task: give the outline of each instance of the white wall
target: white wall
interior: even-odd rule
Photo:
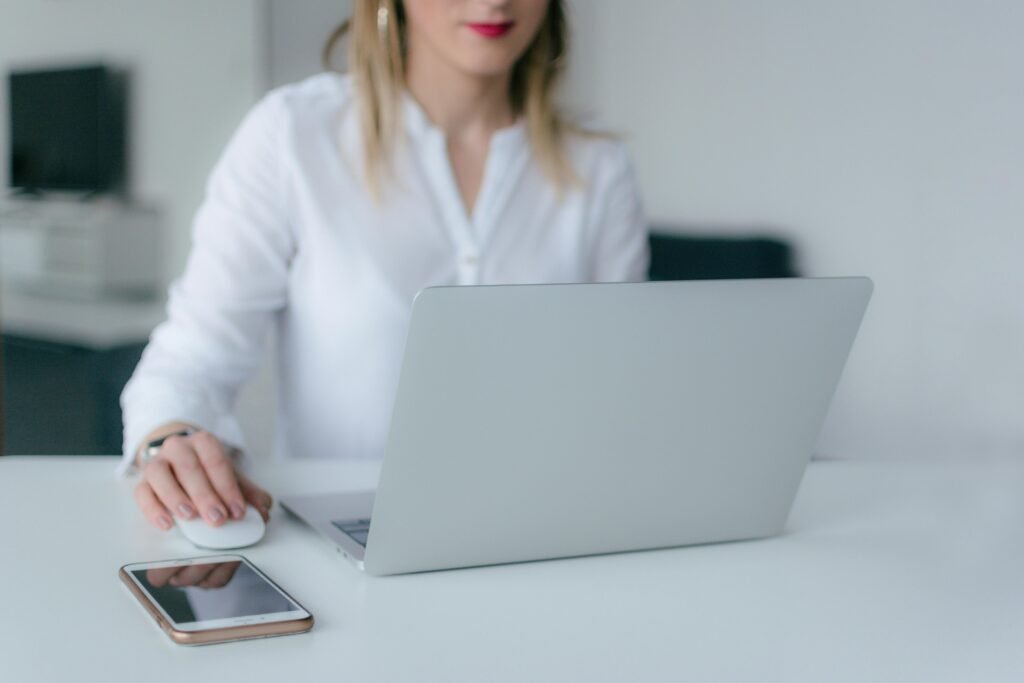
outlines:
[[[12,68],[57,65],[103,60],[131,70],[133,128],[131,132],[131,161],[133,188],[137,198],[158,204],[165,213],[167,255],[163,277],[170,280],[181,272],[189,243],[189,225],[203,194],[206,177],[230,134],[263,86],[262,3],[257,0],[82,0],[0,0],[0,73]],[[0,126],[0,148],[7,150],[7,124]],[[6,86],[2,87],[0,113],[6,121]],[[0,179],[6,187],[8,167],[5,162]]]
[[[1013,454],[1024,457],[1024,271],[1024,91],[1022,85],[1024,4],[1012,1],[869,0],[855,3],[813,0],[713,0],[621,2],[617,0],[579,0],[573,3],[579,29],[572,102],[598,112],[631,141],[652,218],[686,224],[771,224],[798,241],[804,272],[814,275],[867,274],[876,281],[876,293],[821,442],[822,453],[835,456],[935,456]]]
[[[267,65],[268,85],[273,87],[299,80],[322,70],[321,54],[323,46],[331,33],[351,13],[351,0],[268,0]],[[344,49],[339,49],[336,63],[340,65],[344,60]]]
[[[242,117],[266,86],[266,8],[263,0],[0,0],[0,74],[14,68],[104,60],[130,69],[133,92],[131,150],[132,182],[135,198],[157,204],[165,215],[164,282],[181,275],[189,248],[191,221],[202,198],[208,174]],[[273,408],[268,371],[263,373],[242,395],[240,409],[254,451],[259,454],[270,450]],[[7,150],[6,86],[0,89],[0,149]],[[3,163],[0,180],[6,187],[8,167]]]

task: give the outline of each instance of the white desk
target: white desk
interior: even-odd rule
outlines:
[[[733,681],[1024,681],[1024,463],[972,464],[823,462],[811,465],[784,536],[764,541],[386,578],[365,577],[312,532],[277,509],[264,542],[243,552],[316,614],[317,624],[311,634],[199,648],[176,647],[162,634],[117,580],[117,568],[127,562],[201,555],[176,534],[151,530],[133,509],[129,482],[112,480],[113,458],[6,458],[0,458],[0,596],[0,681],[15,683],[35,681]],[[262,476],[275,493],[371,486],[377,474],[371,465],[298,466]]]

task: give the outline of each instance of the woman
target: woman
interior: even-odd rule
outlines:
[[[647,259],[644,223],[628,158],[621,144],[570,125],[553,108],[553,91],[565,61],[566,19],[560,0],[356,0],[349,30],[349,75],[323,74],[269,93],[247,116],[211,175],[207,196],[195,219],[193,248],[183,277],[171,287],[167,321],[158,328],[121,399],[125,417],[124,468],[139,465],[143,477],[134,494],[145,517],[159,529],[170,529],[173,516],[202,519],[214,526],[243,515],[246,501],[268,516],[271,495],[237,470],[229,452],[245,447],[232,411],[239,387],[255,371],[269,327],[276,329],[279,396],[278,453],[293,457],[381,458],[412,301],[418,290],[430,285],[643,280]]]

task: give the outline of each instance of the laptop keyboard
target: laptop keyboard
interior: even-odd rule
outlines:
[[[370,519],[365,519],[351,520],[331,521],[332,525],[347,535],[360,545],[365,548],[370,526]]]

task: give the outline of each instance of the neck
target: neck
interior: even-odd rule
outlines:
[[[430,54],[427,48],[417,50],[416,41],[410,41],[406,72],[406,86],[433,124],[443,131],[449,139],[458,139],[481,134],[488,135],[501,128],[511,125],[516,120],[509,98],[510,73],[493,76],[476,76],[464,73]]]

